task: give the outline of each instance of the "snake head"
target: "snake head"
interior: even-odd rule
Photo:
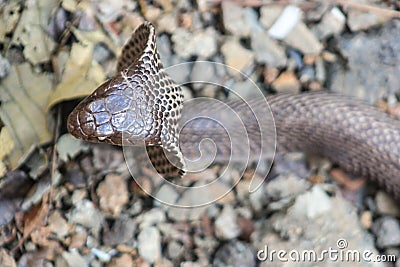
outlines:
[[[170,146],[171,140],[177,140],[174,136],[180,115],[183,98],[180,87],[176,85],[163,69],[156,46],[154,26],[147,22],[138,27],[123,48],[121,56],[118,61],[118,73],[110,79],[102,84],[90,95],[86,98],[73,110],[68,119],[68,129],[71,134],[80,139],[87,141],[99,143],[108,143],[116,145],[128,144],[133,145],[143,142],[147,145],[159,145]]]

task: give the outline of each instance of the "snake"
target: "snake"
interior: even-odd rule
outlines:
[[[249,101],[231,100],[225,105],[217,105],[213,103],[200,103],[195,110],[185,106],[182,90],[165,71],[156,46],[156,34],[154,26],[148,21],[138,26],[124,46],[117,63],[117,73],[98,87],[75,107],[68,117],[67,126],[69,132],[78,139],[96,143],[106,143],[119,146],[145,144],[151,161],[158,172],[167,177],[184,175],[185,162],[182,155],[196,157],[198,153],[193,144],[201,142],[205,135],[210,136],[218,145],[215,154],[215,160],[223,160],[229,158],[227,154],[235,152],[227,142],[224,128],[214,121],[208,122],[203,116],[185,125],[185,134],[180,134],[179,126],[186,116],[190,118],[200,110],[221,115],[226,106],[241,115],[248,138],[250,158],[263,152],[258,148],[264,139],[276,139],[277,152],[300,151],[321,155],[351,174],[366,177],[376,183],[396,199],[400,201],[400,122],[386,113],[363,101],[351,97],[329,92],[312,92],[292,94],[278,94],[250,99]],[[253,118],[256,112],[264,112],[265,101],[274,121],[260,126],[267,133],[264,137],[255,129],[260,128],[259,122]],[[239,141],[237,153],[241,154],[241,143]]]

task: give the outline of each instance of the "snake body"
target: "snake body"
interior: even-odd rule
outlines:
[[[201,142],[205,135],[217,142],[216,160],[223,160],[232,149],[226,142],[224,129],[217,123],[200,118],[185,126],[185,130],[179,135],[179,124],[198,110],[207,110],[219,114],[224,114],[220,106],[200,103],[196,109],[182,109],[183,97],[181,90],[165,72],[156,48],[155,31],[152,25],[146,22],[137,28],[123,49],[118,62],[118,73],[100,86],[74,109],[68,119],[68,129],[71,134],[80,139],[88,141],[108,143],[116,145],[144,143],[148,146],[149,155],[157,169],[168,176],[180,175],[184,166],[183,155],[196,157],[198,152],[192,144]],[[278,152],[299,150],[319,154],[328,158],[350,173],[367,177],[375,181],[397,199],[400,199],[400,122],[364,102],[345,96],[320,92],[314,93],[274,95],[267,98],[275,122]],[[232,101],[228,104],[244,118],[243,122],[249,136],[250,155],[259,154],[262,138],[273,139],[275,135],[274,124],[263,125],[267,136],[262,136],[254,129],[258,127],[253,115],[264,105],[266,99],[252,99],[250,104],[255,110],[250,109],[240,101]],[[175,166],[170,164],[165,156],[165,151],[175,162]]]

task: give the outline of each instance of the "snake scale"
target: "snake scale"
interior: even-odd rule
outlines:
[[[178,126],[183,117],[196,111],[182,111],[183,97],[180,87],[166,74],[157,51],[155,29],[150,23],[145,22],[137,28],[124,47],[117,66],[118,73],[100,86],[71,112],[68,119],[68,130],[73,136],[86,141],[116,145],[145,143],[152,161],[158,171],[167,176],[181,175],[184,164],[182,154],[190,157],[193,153],[193,144],[200,142],[205,134],[216,140],[217,145],[216,160],[224,160],[230,148],[225,142],[223,129],[213,122],[207,122],[201,118],[186,127],[186,134],[178,135],[179,130]],[[298,150],[320,154],[328,158],[350,173],[367,177],[376,182],[397,199],[400,200],[400,122],[375,108],[361,101],[341,95],[320,92],[312,93],[275,95],[267,98],[276,128],[277,148],[280,152]],[[259,134],[253,132],[255,121],[251,117],[251,111],[238,101],[231,101],[230,106],[245,118],[243,123],[248,133],[251,153],[256,153],[261,141]],[[221,108],[208,104],[199,108],[219,114]],[[257,108],[262,106],[264,99],[253,99],[251,106]],[[268,138],[274,137],[275,132],[267,128]],[[167,154],[174,162],[176,166],[171,165],[166,158]]]

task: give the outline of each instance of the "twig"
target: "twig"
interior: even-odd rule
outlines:
[[[319,4],[323,4],[324,0],[316,0],[299,3],[298,1],[288,0],[281,0],[277,1],[269,0],[226,0],[228,1],[232,1],[237,3],[242,6],[254,7],[258,7],[266,5],[292,5],[290,4],[296,5],[303,9],[308,9],[314,7]],[[387,16],[393,18],[400,18],[400,11],[392,10],[383,8],[376,6],[354,2],[347,0],[332,0],[327,3],[335,5],[339,5],[343,7],[347,7],[356,9],[367,12],[371,12]],[[213,1],[216,4],[221,2],[224,0],[217,0]]]
[[[334,0],[335,3],[344,7],[348,7],[353,8],[364,11],[371,12],[388,16],[394,18],[400,18],[400,13],[399,11],[382,8],[375,6],[360,3],[348,1],[349,0]]]

